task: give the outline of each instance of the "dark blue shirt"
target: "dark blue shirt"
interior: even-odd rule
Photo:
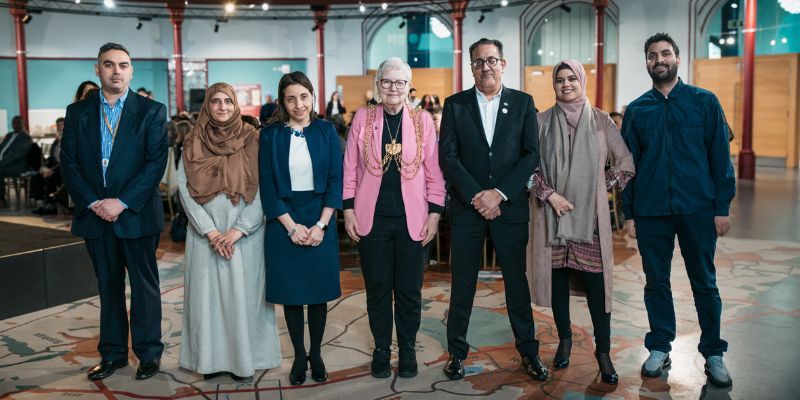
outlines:
[[[622,206],[626,219],[636,216],[686,215],[712,209],[716,216],[727,216],[735,191],[735,179],[729,150],[728,131],[723,112],[718,100],[714,94],[706,90],[685,84],[680,80],[666,97],[654,88],[637,99],[627,107],[622,126],[622,135],[633,156],[637,173],[622,195]]]

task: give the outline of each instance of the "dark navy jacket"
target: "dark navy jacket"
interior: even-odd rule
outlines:
[[[623,211],[627,219],[644,216],[686,215],[712,209],[716,216],[728,216],[731,201],[735,194],[735,178],[729,150],[728,131],[723,111],[716,96],[707,90],[685,84],[680,79],[667,98],[654,88],[628,105],[622,126],[622,135],[633,156],[637,174],[623,193]]]
[[[98,239],[102,234],[105,222],[87,207],[93,202],[107,198],[117,198],[128,206],[113,224],[114,234],[120,238],[131,239],[160,234],[164,224],[164,218],[159,185],[166,169],[168,145],[166,130],[167,113],[164,105],[129,91],[123,110],[117,135],[111,154],[104,188],[101,163],[100,95],[94,95],[68,106],[61,146],[61,170],[64,183],[75,205],[72,228],[72,234],[88,239]]]
[[[260,133],[259,162],[260,195],[265,216],[268,221],[276,218],[290,211],[284,200],[292,197],[291,178],[289,168],[289,153],[292,132],[284,123],[276,122],[262,129]],[[323,196],[323,206],[342,210],[342,191],[343,159],[339,138],[332,123],[321,119],[315,119],[304,131],[309,153],[311,158],[315,193]]]

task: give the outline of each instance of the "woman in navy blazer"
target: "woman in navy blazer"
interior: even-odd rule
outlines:
[[[301,71],[283,75],[279,85],[277,108],[269,125],[261,131],[259,157],[260,189],[262,204],[267,221],[265,242],[266,280],[266,301],[284,305],[284,313],[295,356],[290,375],[291,385],[301,385],[306,379],[307,365],[311,364],[312,378],[319,383],[327,380],[327,373],[321,357],[321,345],[327,313],[327,302],[340,297],[338,236],[334,216],[335,210],[342,208],[342,155],[338,137],[332,123],[317,118],[313,108],[314,90],[308,78]],[[304,305],[308,305],[308,321],[311,347],[307,355],[304,344]]]

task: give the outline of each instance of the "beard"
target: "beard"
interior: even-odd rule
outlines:
[[[654,65],[651,69],[647,70],[654,84],[659,84],[671,82],[675,79],[677,75],[678,67],[677,63],[671,64],[667,64],[662,63]],[[667,70],[663,72],[656,72],[655,69],[660,66],[666,66]]]

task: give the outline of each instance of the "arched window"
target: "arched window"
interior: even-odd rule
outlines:
[[[412,68],[453,68],[453,39],[451,30],[440,17],[421,14],[407,14],[409,15],[395,17],[387,20],[382,24],[371,38],[367,52],[367,69],[377,69],[382,61],[393,56],[398,57],[408,62]]]
[[[590,64],[595,62],[595,35],[596,29],[595,10],[591,3],[581,2],[565,4],[566,8],[556,7],[548,12],[539,21],[538,27],[527,44],[526,59],[526,65],[553,65],[562,60],[568,58],[575,59],[581,62]],[[604,56],[604,63],[612,64],[617,62],[617,43],[618,27],[615,19],[610,16],[607,9],[605,21]]]
[[[757,27],[755,49],[755,55],[783,54],[800,52],[800,1],[794,0],[757,0]],[[697,37],[696,48],[696,57],[700,59],[711,59],[743,55],[743,35],[742,31],[745,11],[745,0],[724,0],[719,2],[706,20],[700,21],[700,33]]]

